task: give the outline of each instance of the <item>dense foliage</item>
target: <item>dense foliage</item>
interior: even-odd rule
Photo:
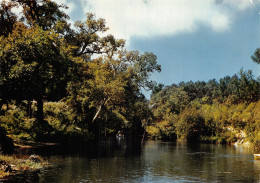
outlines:
[[[233,142],[241,138],[247,138],[250,142],[255,143],[260,139],[260,86],[259,79],[254,78],[251,71],[245,71],[241,70],[239,73],[231,77],[229,76],[223,78],[218,81],[214,79],[207,82],[191,82],[183,82],[164,87],[157,87],[157,90],[153,92],[151,97],[150,106],[154,116],[154,122],[147,126],[147,131],[151,137],[165,139],[177,138],[179,140],[186,140],[190,141],[199,140],[218,142],[224,143],[227,142]]]
[[[63,11],[66,6],[58,4],[50,0],[37,0],[25,1],[16,0],[12,1],[1,1],[0,10],[0,124],[6,131],[14,137],[27,140],[64,141],[87,141],[101,135],[115,134],[120,130],[124,130],[126,135],[143,135],[144,129],[142,125],[149,117],[148,103],[141,92],[141,88],[152,89],[155,84],[148,78],[153,71],[160,71],[160,67],[156,62],[156,56],[151,53],[135,51],[127,51],[124,46],[126,41],[103,34],[108,30],[103,19],[96,19],[94,14],[87,14],[85,22],[77,21],[74,25],[74,29],[68,22],[69,18]],[[19,8],[23,11],[19,16],[13,12],[14,8]],[[101,33],[106,36],[101,37]]]

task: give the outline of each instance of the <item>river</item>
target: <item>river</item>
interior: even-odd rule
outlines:
[[[82,183],[86,182],[125,183],[151,183],[156,182],[160,183],[175,182],[259,182],[260,162],[253,159],[253,151],[239,147],[226,145],[200,144],[189,145],[180,143],[173,143],[157,141],[133,142],[127,142],[121,139],[117,140],[102,142],[96,148],[90,147],[83,148],[79,151],[73,152],[69,151],[65,153],[64,149],[57,153],[52,152],[44,158],[53,163],[52,166],[39,172],[39,178],[34,182],[47,183]]]

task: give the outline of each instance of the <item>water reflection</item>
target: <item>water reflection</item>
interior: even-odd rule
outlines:
[[[110,139],[105,141],[100,142],[98,147],[97,145],[82,148],[83,152],[52,155],[48,157],[54,164],[52,167],[43,171],[39,174],[39,182],[43,183],[47,182],[64,183],[93,182],[139,182],[190,182],[257,182],[260,171],[260,161],[253,161],[253,151],[237,149],[233,146],[227,146],[207,144],[191,145],[176,143],[170,143],[155,141],[148,141],[142,144],[142,141],[134,141],[126,139]]]
[[[188,146],[185,144],[178,144],[174,145],[168,144],[160,144],[159,148],[155,146],[159,145],[154,143],[154,145],[150,144],[149,148],[145,151],[146,163],[151,167],[152,175],[159,176],[164,176],[171,177],[176,180],[176,177],[185,179],[185,181],[196,181],[197,178],[201,182],[208,182],[212,181],[223,182],[257,182],[259,170],[255,169],[254,162],[250,161],[253,157],[249,151],[244,152],[238,151],[232,146],[210,145],[206,144],[202,144],[194,146]]]

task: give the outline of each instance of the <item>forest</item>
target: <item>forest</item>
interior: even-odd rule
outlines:
[[[218,81],[213,79],[206,82],[202,81],[192,82],[182,82],[168,86],[158,85],[156,90],[154,90],[149,104],[154,118],[153,123],[148,125],[146,129],[152,138],[159,139],[173,139],[182,140],[190,142],[197,141],[212,143],[232,143],[244,139],[251,143],[253,146],[259,143],[260,135],[260,104],[259,97],[260,91],[259,78],[255,79],[251,71],[244,71],[241,69],[239,73],[232,76],[226,76]],[[259,48],[251,59],[259,61]]]
[[[255,78],[251,71],[240,70],[238,74],[231,77],[227,76],[219,80],[183,82],[169,86],[158,84],[150,79],[152,73],[161,71],[161,67],[157,62],[157,57],[153,53],[134,50],[125,50],[125,40],[117,39],[112,35],[106,33],[108,28],[104,19],[95,17],[93,13],[87,13],[85,21],[77,21],[73,26],[69,22],[69,16],[63,12],[67,7],[56,3],[50,0],[37,0],[29,1],[13,0],[15,1],[1,1],[0,14],[0,131],[0,142],[3,151],[13,149],[12,141],[19,143],[26,141],[65,143],[87,143],[101,137],[114,136],[120,131],[127,137],[145,137],[164,140],[180,140],[225,143],[234,142],[241,138],[245,138],[253,144],[257,143],[260,138],[260,90],[259,78]],[[258,48],[251,59],[258,64],[260,63],[260,49]],[[141,90],[152,90],[151,100],[146,99]],[[19,8],[23,10],[18,16],[13,10]],[[243,131],[246,135],[236,135]]]

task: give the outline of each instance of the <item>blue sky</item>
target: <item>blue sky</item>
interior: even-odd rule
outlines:
[[[127,39],[127,50],[137,50],[151,52],[157,55],[157,61],[162,67],[161,73],[156,73],[152,75],[152,79],[159,83],[168,85],[182,81],[207,81],[214,78],[219,79],[225,76],[237,74],[242,67],[245,71],[251,69],[256,77],[260,75],[260,66],[252,62],[250,58],[253,54],[256,48],[260,46],[260,25],[259,21],[260,0],[55,0],[59,3],[65,3],[71,8],[67,11],[71,17],[71,21],[80,20],[84,20],[86,12],[93,12],[98,17],[106,19],[107,24],[110,28],[109,32],[118,38]]]

